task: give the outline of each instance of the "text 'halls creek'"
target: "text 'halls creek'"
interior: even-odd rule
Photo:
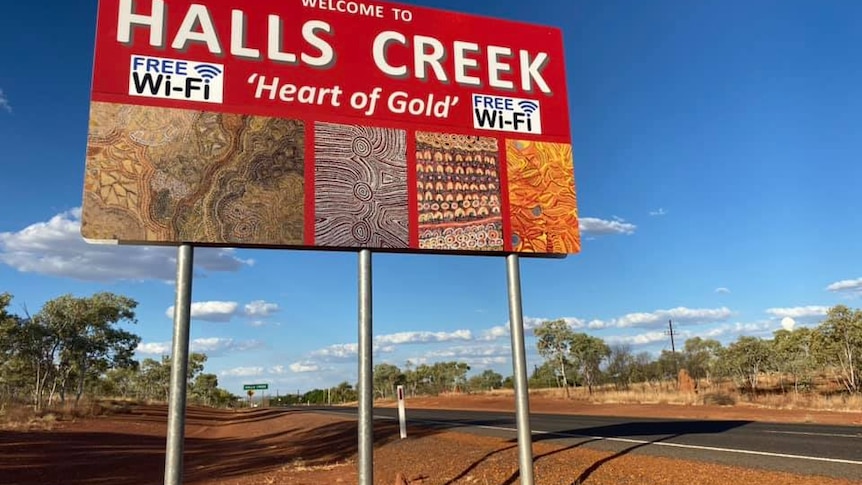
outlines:
[[[134,28],[148,29],[148,43],[152,47],[164,50],[170,33],[170,48],[181,53],[194,43],[203,44],[212,55],[222,56],[227,52],[234,58],[255,61],[264,59],[286,65],[304,65],[318,69],[330,69],[337,63],[338,56],[329,40],[337,34],[330,23],[322,20],[309,20],[292,27],[300,29],[304,45],[290,48],[282,45],[286,30],[285,19],[275,14],[252,18],[240,9],[231,9],[228,35],[224,35],[224,26],[215,24],[208,5],[189,4],[178,28],[171,32],[166,31],[167,9],[164,0],[152,0],[150,12],[135,11],[134,0],[120,0],[115,41],[128,46],[134,45],[132,32]],[[545,95],[552,95],[553,91],[541,73],[551,60],[547,51],[532,52],[528,50],[457,40],[446,46],[434,36],[414,34],[411,38],[395,30],[383,30],[374,37],[370,50],[374,65],[383,74],[393,79],[413,78],[425,81],[432,78],[443,84],[451,83],[472,88],[487,87],[509,93],[515,91],[530,94],[537,90]],[[265,45],[248,45],[246,40],[251,29],[261,29],[267,32]],[[199,87],[197,83],[173,88],[203,92],[203,83]],[[402,58],[406,55],[412,62],[394,61],[395,57]],[[229,46],[224,46],[221,39],[229,39]],[[481,77],[475,71],[483,73]]]

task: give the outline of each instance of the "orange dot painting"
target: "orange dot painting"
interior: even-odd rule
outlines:
[[[512,140],[507,140],[506,145],[511,230],[513,251],[527,253],[564,254],[578,253],[581,248],[574,180],[572,148],[570,144]]]

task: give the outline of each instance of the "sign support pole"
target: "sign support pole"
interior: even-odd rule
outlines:
[[[177,260],[176,295],[174,309],[174,323],[172,349],[169,404],[164,483],[166,485],[181,485],[183,476],[184,428],[185,422],[190,323],[193,259],[193,245],[184,242],[178,247]]]
[[[358,312],[359,334],[358,343],[359,365],[358,373],[359,377],[358,386],[359,407],[358,451],[359,485],[373,485],[373,378],[372,337],[372,252],[368,249],[363,249],[359,251],[358,278],[359,289],[358,296]]]
[[[510,328],[513,362],[513,375],[516,403],[516,420],[519,454],[520,484],[525,485],[534,485],[531,426],[529,411],[529,401],[522,303],[519,261],[519,255],[510,253],[507,257],[507,272]]]

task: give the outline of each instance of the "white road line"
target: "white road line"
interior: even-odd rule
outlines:
[[[532,434],[551,435],[569,438],[581,438],[591,440],[597,440],[678,448],[698,450],[742,454],[804,460],[855,465],[862,465],[862,461],[801,455],[769,452],[751,450],[717,447],[694,445],[666,442],[661,442],[624,438],[581,435],[551,431],[532,430]],[[501,431],[517,432],[515,428],[484,425],[464,424],[462,426]],[[446,425],[451,427],[453,422],[412,419],[408,419],[408,422]],[[386,419],[393,420],[397,418],[386,416],[375,416],[376,419]]]
[[[862,439],[862,433],[856,434],[849,434],[827,433],[804,432],[788,431],[780,431],[766,430],[765,433],[780,434],[798,435],[813,436],[834,437],[843,438],[849,438]]]

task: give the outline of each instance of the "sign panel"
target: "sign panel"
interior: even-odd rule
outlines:
[[[136,244],[191,244],[240,247],[272,247],[486,254],[565,255],[580,251],[562,35],[559,29],[410,6],[364,0],[279,0],[199,2],[188,0],[99,0],[82,218],[84,238]]]
[[[243,387],[244,390],[267,390],[268,388],[268,384],[245,384]]]

